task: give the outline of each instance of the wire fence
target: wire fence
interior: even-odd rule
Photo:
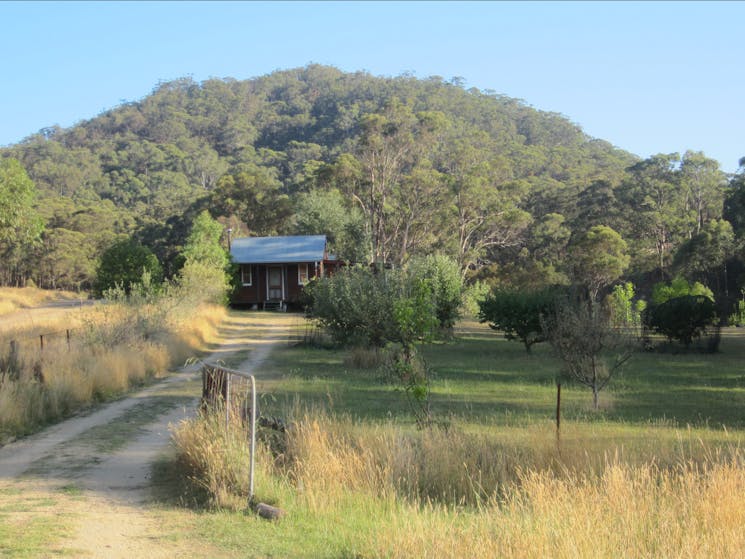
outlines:
[[[32,350],[36,349],[39,353],[51,347],[59,347],[60,344],[64,344],[68,351],[71,349],[73,340],[81,330],[80,328],[70,328],[67,329],[22,336],[15,335],[8,341],[11,352],[18,352],[22,348],[26,350]]]

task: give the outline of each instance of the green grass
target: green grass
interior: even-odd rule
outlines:
[[[27,492],[16,486],[0,487],[3,504],[0,508],[0,557],[17,558],[26,558],[70,556],[67,552],[54,548],[55,543],[60,542],[69,532],[73,525],[74,517],[69,513],[60,513],[56,509],[58,501],[44,493]]]
[[[564,382],[562,390],[562,415],[565,420],[627,423],[738,429],[745,427],[745,371],[741,366],[745,358],[745,335],[733,331],[724,337],[720,353],[712,355],[640,352],[634,356],[623,371],[600,395],[600,412],[591,409],[591,392],[583,386]],[[475,323],[465,323],[453,342],[424,345],[420,350],[432,372],[432,408],[437,417],[454,419],[467,424],[494,426],[526,425],[554,417],[556,404],[556,377],[560,367],[547,344],[538,344],[529,356],[520,343],[506,341],[501,335]],[[406,421],[407,408],[402,394],[394,384],[385,382],[378,371],[352,369],[344,364],[345,351],[296,346],[278,348],[273,355],[270,367],[260,378],[268,378],[260,386],[274,398],[270,410],[277,413],[298,399],[304,405],[319,406],[368,420],[396,418]]]
[[[570,464],[602,470],[609,456],[630,465],[654,462],[663,467],[719,456],[745,444],[745,334],[733,330],[725,334],[719,355],[639,353],[600,396],[601,410],[593,411],[591,391],[582,386],[565,384],[562,390],[562,457]],[[538,344],[528,356],[520,343],[509,342],[483,325],[468,321],[459,327],[454,341],[423,346],[420,350],[432,372],[432,406],[435,418],[449,425],[451,434],[467,433],[488,438],[507,455],[526,458],[525,466],[550,463],[555,443],[556,375],[560,367],[547,344]],[[164,528],[175,538],[210,546],[216,556],[241,557],[376,557],[369,543],[387,535],[396,519],[406,518],[406,499],[375,498],[350,492],[332,506],[316,506],[305,498],[301,487],[275,480],[256,489],[262,499],[269,499],[288,512],[287,518],[272,524],[249,513],[205,509],[203,500],[191,500],[172,463],[165,459],[157,468],[155,479],[163,491],[159,497]],[[356,369],[344,363],[349,351],[281,344],[258,373],[261,413],[295,420],[307,409],[350,419],[346,427],[361,432],[394,428],[413,435],[417,429],[402,392],[377,369]],[[480,511],[473,507],[436,508],[420,510],[420,521],[467,528]]]

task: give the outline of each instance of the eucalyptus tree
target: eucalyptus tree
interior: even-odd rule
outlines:
[[[43,227],[43,223],[38,213],[34,207],[37,196],[36,187],[18,160],[8,158],[0,160],[0,257],[0,276],[5,284],[22,282],[19,266],[21,265],[25,252],[35,243],[39,241]]]
[[[673,252],[685,238],[690,215],[687,210],[685,194],[680,184],[679,157],[678,153],[654,155],[628,168],[628,177],[618,188],[617,195],[624,210],[625,234],[631,240],[637,261],[644,261],[649,255],[653,263],[652,267],[662,271],[667,269]]]
[[[491,144],[485,133],[473,132],[471,136],[451,140],[446,155],[446,169],[450,190],[450,208],[456,234],[456,254],[463,273],[486,256],[488,250],[518,246],[522,241],[522,236],[532,219],[531,215],[520,207],[520,203],[525,194],[525,184],[513,179],[508,161],[490,150]]]
[[[439,133],[448,126],[447,120],[442,113],[435,111],[413,112],[411,108],[394,98],[382,112],[365,115],[360,121],[361,134],[359,140],[357,157],[360,163],[362,178],[354,198],[367,218],[372,247],[373,261],[402,263],[407,258],[410,248],[417,242],[417,236],[426,236],[426,230],[439,206],[436,201],[443,184],[436,169],[431,168],[432,151],[439,142]]]
[[[628,267],[630,262],[627,244],[617,232],[607,226],[599,225],[591,228],[584,234],[578,237],[569,247],[568,259],[575,282],[586,287],[591,301],[596,301],[598,293],[601,289],[610,285],[620,277]]]
[[[361,184],[362,188],[355,197],[367,219],[371,238],[373,260],[377,262],[389,261],[395,249],[388,227],[388,220],[390,216],[390,201],[395,190],[399,188],[402,178],[412,165],[414,158],[416,119],[411,109],[394,100],[383,113],[368,114],[362,118],[359,124],[362,131],[359,141],[358,155],[364,179]]]
[[[725,174],[720,170],[719,164],[716,160],[706,157],[703,152],[687,151],[682,158],[680,168],[681,180],[686,196],[686,204],[692,215],[692,223],[689,232],[689,237],[700,233],[707,221],[721,218],[727,182]]]

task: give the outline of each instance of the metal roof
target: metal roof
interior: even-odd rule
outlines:
[[[308,262],[318,262],[323,261],[326,247],[326,235],[313,235],[311,236],[285,236],[237,238],[232,241],[230,250],[233,262],[240,264],[262,264]]]

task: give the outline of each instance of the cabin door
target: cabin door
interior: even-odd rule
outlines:
[[[267,269],[267,282],[268,300],[284,300],[283,277],[283,271],[281,266],[269,266]]]

